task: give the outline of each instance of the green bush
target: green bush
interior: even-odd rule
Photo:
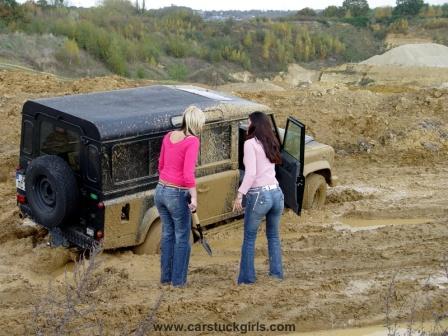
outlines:
[[[361,28],[367,27],[369,23],[369,18],[367,17],[357,16],[359,17],[347,17],[341,20],[344,21],[342,22],[348,23],[356,27]]]
[[[178,58],[182,58],[186,56],[187,56],[187,50],[188,48],[186,43],[178,38],[175,37],[168,40],[165,50],[168,55]]]
[[[137,73],[136,73],[138,78],[141,79],[145,78],[145,72],[144,68],[141,68],[141,67],[137,69]]]
[[[188,70],[186,66],[182,64],[175,64],[168,67],[168,72],[170,79],[177,81],[183,81],[187,78],[188,74]]]

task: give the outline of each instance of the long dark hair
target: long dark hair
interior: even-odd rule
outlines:
[[[273,131],[271,122],[266,114],[262,112],[254,112],[249,115],[249,117],[251,124],[249,127],[247,135],[247,139],[256,138],[262,145],[266,155],[270,162],[277,164],[281,164],[282,160],[280,154],[280,144]]]

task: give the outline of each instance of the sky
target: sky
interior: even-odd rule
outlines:
[[[147,9],[167,7],[171,5],[184,6],[199,10],[248,10],[252,9],[267,10],[298,10],[306,7],[310,7],[316,9],[323,9],[330,5],[342,5],[343,0],[311,0],[307,1],[293,0],[228,0],[224,1],[208,0],[145,0]],[[102,0],[68,0],[71,5],[78,6],[88,7],[97,5]],[[382,6],[395,6],[397,0],[368,0],[370,8]],[[426,0],[425,3],[434,4],[442,4],[448,2],[448,0]],[[130,1],[135,2],[135,0]]]

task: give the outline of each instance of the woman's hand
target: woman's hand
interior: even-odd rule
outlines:
[[[197,207],[197,198],[193,198],[192,196],[191,201],[188,206],[189,206],[191,212],[192,210],[192,212],[196,211]]]
[[[242,199],[243,195],[240,193],[238,193],[238,194],[234,201],[233,206],[233,211],[240,212],[244,211],[243,210],[242,203]]]

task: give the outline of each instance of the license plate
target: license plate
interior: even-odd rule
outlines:
[[[16,173],[16,188],[20,189],[24,191],[25,191],[25,175],[24,175],[20,173]]]

